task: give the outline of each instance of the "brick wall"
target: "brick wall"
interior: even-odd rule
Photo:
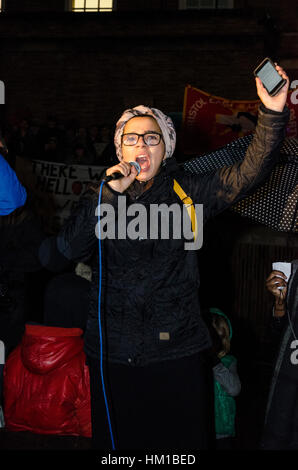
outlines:
[[[19,12],[50,11],[56,11],[56,12],[65,10],[65,5],[67,0],[3,0],[6,12]]]
[[[140,10],[159,9],[176,9],[179,2],[179,0],[150,0],[150,2],[147,0],[117,0],[117,10],[122,11]]]
[[[266,54],[290,67],[293,79],[298,75],[296,30],[282,31],[283,25],[278,19],[278,1],[260,2],[261,9],[252,8],[255,2],[242,0],[245,10],[216,12],[196,11],[174,11],[175,0],[158,0],[144,4],[154,7],[168,7],[169,11],[161,10],[153,16],[138,12],[119,11],[101,14],[80,14],[48,11],[64,7],[65,0],[54,0],[50,2],[7,0],[7,13],[0,16],[0,44],[1,78],[6,84],[6,115],[11,116],[25,112],[42,119],[50,112],[65,120],[76,118],[84,125],[106,121],[114,122],[124,108],[140,103],[155,105],[168,112],[182,112],[184,88],[188,83],[211,93],[233,99],[256,99],[252,70]],[[275,15],[273,23],[264,24],[264,15],[269,2]],[[128,7],[128,0],[118,0],[118,7],[124,10]],[[47,13],[32,14],[33,9],[48,9]],[[289,0],[285,0],[282,12],[286,11]],[[24,12],[11,13],[20,9],[21,4]],[[275,23],[280,33],[274,34]]]
[[[6,84],[6,107],[8,115],[12,115],[22,109],[30,108],[32,115],[42,118],[49,112],[53,112],[63,119],[78,117],[84,126],[94,122],[114,121],[124,108],[139,103],[152,104],[168,112],[182,110],[185,84],[191,84],[215,94],[237,99],[254,99],[256,95],[251,70],[263,56],[263,28],[257,25],[253,19],[226,16],[209,18],[198,13],[182,12],[186,14],[158,15],[153,22],[142,14],[129,15],[117,13],[109,15],[80,15],[72,14],[31,16],[27,15],[0,17],[0,33],[1,45],[0,54],[2,69],[1,78]]]

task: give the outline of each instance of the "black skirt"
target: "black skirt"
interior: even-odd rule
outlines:
[[[113,444],[116,450],[128,449],[147,450],[175,450],[179,449],[196,450],[210,449],[213,445],[214,431],[213,396],[213,385],[212,370],[208,368],[201,354],[197,354],[179,359],[159,362],[142,367],[135,367],[118,364],[104,363],[103,367],[107,402],[109,407],[110,425],[108,418],[102,386],[100,367],[100,362],[88,357],[88,362],[90,373],[91,395],[92,440],[94,449],[113,449]],[[113,442],[111,437],[112,430]]]

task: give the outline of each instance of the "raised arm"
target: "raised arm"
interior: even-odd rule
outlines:
[[[204,219],[211,217],[231,206],[241,199],[247,196],[254,190],[268,177],[278,158],[279,150],[280,145],[285,135],[285,130],[289,117],[289,111],[285,105],[289,83],[289,79],[285,73],[280,67],[275,66],[280,75],[288,81],[275,97],[270,96],[260,82],[259,78],[256,79],[257,92],[262,102],[259,111],[258,122],[253,139],[247,150],[243,160],[234,164],[234,165],[222,168],[212,174],[203,177],[191,176],[183,176],[185,186],[189,188],[189,192],[194,202],[198,204],[200,203],[204,205]]]

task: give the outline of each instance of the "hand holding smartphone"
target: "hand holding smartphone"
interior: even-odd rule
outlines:
[[[275,96],[281,89],[285,84],[288,81],[282,77],[277,71],[274,64],[271,59],[267,57],[261,63],[254,71],[254,76],[259,77],[270,96]]]
[[[275,64],[267,57],[254,71],[256,81],[257,93],[263,104],[268,110],[283,112],[288,97],[289,79],[283,68]]]

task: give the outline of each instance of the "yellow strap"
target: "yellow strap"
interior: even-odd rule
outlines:
[[[192,199],[188,196],[187,195],[177,181],[174,178],[174,184],[173,188],[176,193],[185,205],[187,209],[189,216],[191,220],[192,231],[194,234],[194,240],[196,240],[198,227],[197,226],[197,221],[195,209]]]

